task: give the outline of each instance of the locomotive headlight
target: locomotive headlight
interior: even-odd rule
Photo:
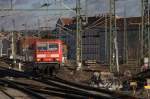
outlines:
[[[56,58],[57,61],[59,61],[59,58]]]
[[[46,56],[46,54],[37,54],[37,58],[45,58]]]
[[[38,58],[37,61],[39,62],[41,59]]]

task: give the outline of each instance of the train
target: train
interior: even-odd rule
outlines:
[[[37,39],[31,40],[27,39],[22,42],[21,45],[23,47],[19,47],[21,51],[22,56],[24,57],[21,59],[27,63],[32,63],[32,66],[30,66],[33,71],[38,74],[41,73],[53,75],[58,70],[65,64],[66,59],[67,55],[67,47],[65,43],[62,40],[58,39],[39,39],[35,38]],[[23,44],[26,43],[28,44]],[[27,45],[29,46],[26,46]]]

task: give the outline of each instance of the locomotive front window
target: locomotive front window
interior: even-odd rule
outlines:
[[[44,44],[40,43],[38,44],[37,45],[37,49],[40,50],[47,50],[47,44]]]
[[[47,48],[51,51],[55,51],[58,50],[58,44],[49,44],[49,48]]]

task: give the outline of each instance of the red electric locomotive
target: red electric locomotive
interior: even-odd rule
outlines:
[[[36,40],[35,45],[35,56],[34,54],[35,59],[34,57],[35,66],[39,71],[40,69],[40,72],[52,73],[53,71],[58,69],[62,63],[63,55],[63,43],[62,41],[58,39],[54,40],[42,39],[38,40]]]
[[[31,70],[38,72],[38,74],[44,72],[48,73],[52,73],[52,71],[58,70],[60,66],[65,64],[67,61],[67,47],[62,40],[56,39],[45,39],[29,37],[28,38],[24,38],[20,40],[19,48],[20,48],[18,52],[21,52],[17,55],[23,56],[20,59],[26,63],[28,64],[29,63],[24,69],[28,71],[33,71]]]
[[[62,53],[63,55],[62,47],[63,49],[63,44],[61,40],[37,40],[35,46],[36,46],[35,57],[35,62],[38,63],[54,63],[61,64],[62,62],[62,55],[63,57]]]

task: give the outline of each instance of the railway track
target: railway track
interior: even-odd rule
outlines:
[[[95,96],[100,96],[98,95],[103,96],[103,95],[109,97],[110,96],[115,99],[138,99],[138,98],[130,96],[130,95],[119,93],[120,92],[109,91],[105,89],[103,89],[92,87],[85,85],[83,85],[76,83],[64,80],[60,78],[56,77],[54,78],[51,77],[47,78],[49,82],[46,83],[52,83],[57,82],[58,85],[56,86],[59,86],[59,83],[62,83],[62,86],[64,84],[68,86],[64,86],[62,87],[68,88],[72,88],[72,87],[76,89],[74,90],[83,91],[84,91],[91,94],[92,93],[93,95],[93,92]]]
[[[46,98],[42,96],[39,94],[52,95],[53,95],[64,98],[85,99],[89,98],[98,99],[137,99],[137,98],[127,95],[114,92],[102,89],[95,88],[83,85],[77,84],[73,82],[69,82],[64,80],[57,77],[36,77],[32,75],[27,73],[14,70],[3,67],[0,67],[0,70],[4,71],[0,73],[5,74],[3,77],[6,76],[20,77],[28,79],[31,79],[32,77],[32,80],[38,82],[43,83],[47,85],[47,87],[42,87],[40,90],[37,88],[41,87],[37,85],[36,87],[32,85],[32,86],[28,84],[18,82],[14,80],[12,81],[4,79],[0,79],[0,82],[7,84],[11,87],[22,90],[23,88],[23,91],[31,95],[33,94],[33,96],[42,97],[39,99],[43,99]]]
[[[96,99],[104,98],[107,99],[118,99],[112,96],[112,95],[100,92],[97,93],[93,91],[94,92],[90,91],[80,88],[78,88],[74,86],[65,84],[66,83],[61,83],[54,81],[45,80],[45,81],[37,79],[36,81],[37,81],[47,84],[51,86],[56,86],[62,89],[64,89],[62,90],[68,92],[66,93],[71,93],[69,92],[84,96],[87,98],[90,97],[92,97]]]
[[[39,82],[48,84],[50,86],[57,86],[57,88],[46,88],[49,90],[47,91],[48,90],[44,91],[46,90],[43,91],[31,88],[32,90],[37,91],[41,93],[53,94],[67,98],[69,97],[70,98],[82,99],[81,98],[83,99],[84,97],[85,99],[89,97],[90,96],[100,98],[111,99],[116,99],[111,97],[112,96],[107,97],[109,96],[103,96],[101,95],[97,96],[93,94],[90,94],[86,92],[81,92],[83,91],[72,88],[66,87],[66,85],[62,84],[64,85],[54,83],[50,83],[48,80],[44,80],[47,82],[43,82],[43,80],[38,79],[40,78],[34,78],[33,76],[32,80],[35,80]],[[10,76],[16,77],[23,77],[28,78],[29,76],[25,74],[24,74],[21,72],[9,69],[8,70],[6,68],[2,68],[2,70],[6,70],[5,72],[8,72],[9,76],[11,75],[9,74],[14,74],[12,75]],[[12,87],[14,88],[14,85],[16,88],[20,88],[17,86],[18,84],[19,83],[15,84],[13,83],[15,82],[4,80],[1,79],[1,82],[5,82],[6,83]],[[30,85],[25,85],[28,86]],[[59,85],[59,89],[58,87]],[[30,89],[29,87],[28,89]]]
[[[0,79],[0,84],[1,86],[5,86],[16,89],[29,95],[34,98],[39,99],[47,99],[45,98],[41,95],[29,89],[26,88],[28,87],[22,86],[21,86],[9,80],[4,79]],[[9,95],[9,97],[14,98],[14,97]]]
[[[0,80],[0,82],[4,82],[8,86],[12,88],[14,88],[22,91],[28,94],[37,99],[47,99],[47,97],[48,95],[60,97],[70,99],[70,98],[77,99],[87,99],[87,97],[76,94],[70,92],[70,93],[68,92],[67,94],[66,90],[64,90],[57,88],[43,87],[27,84],[14,81],[6,80],[2,79],[4,80]]]
[[[5,95],[11,99],[15,99],[16,98],[12,96],[8,93],[3,90],[0,90],[1,92],[5,94]]]
[[[106,96],[102,95],[99,95],[88,93],[84,91],[74,88],[66,87],[66,85],[59,84],[59,85],[55,83],[48,83],[48,86],[52,86],[50,87],[44,87],[40,88],[40,86],[35,86],[28,84],[27,84],[16,82],[13,80],[8,80],[0,79],[0,82],[2,82],[13,88],[17,88],[17,89],[19,88],[19,89],[24,88],[23,90],[26,92],[30,91],[28,92],[30,93],[28,94],[33,94],[32,92],[33,91],[35,92],[36,92],[49,95],[49,94],[54,95],[65,98],[82,99],[87,99],[89,97],[94,97],[96,99],[102,98],[105,99],[117,99],[115,98],[114,98],[110,95],[109,97],[105,95]],[[22,87],[20,88],[20,87],[20,86],[24,86]],[[39,81],[42,82],[43,84],[43,81]],[[35,80],[38,81],[40,80]],[[19,85],[19,87],[17,86]],[[31,91],[30,90],[33,90]]]

